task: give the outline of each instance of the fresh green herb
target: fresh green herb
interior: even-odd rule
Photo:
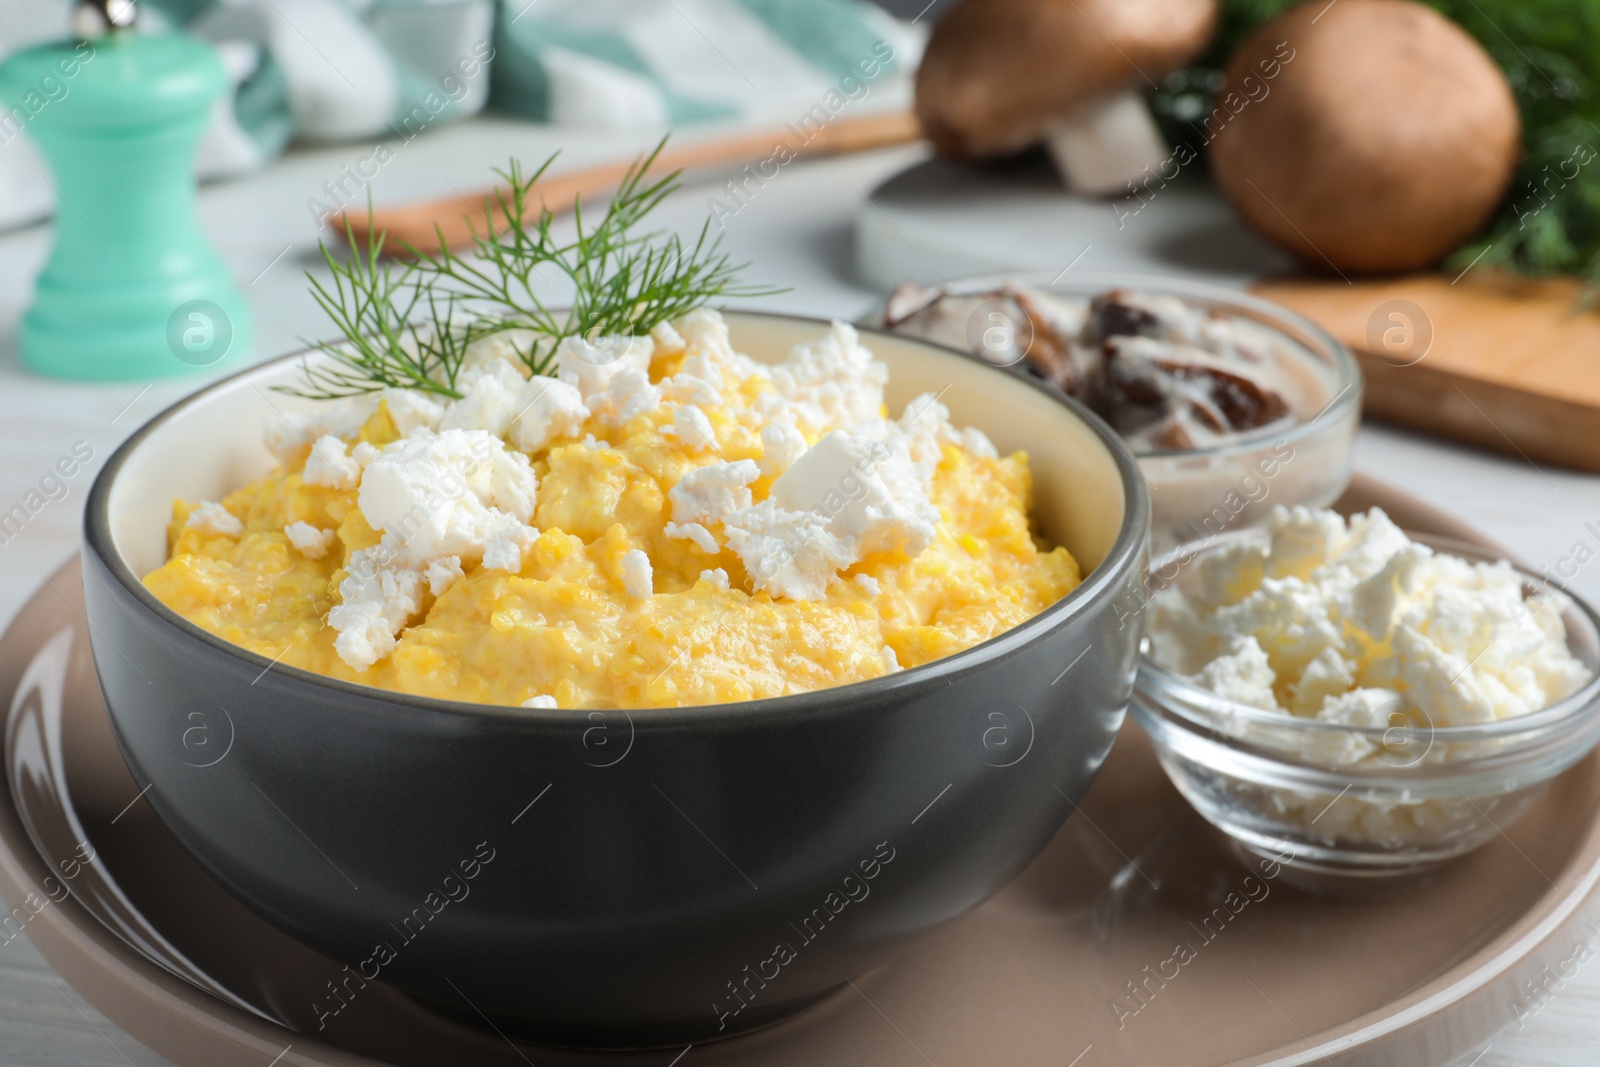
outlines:
[[[1600,71],[1600,4],[1593,0],[1424,0],[1476,38],[1504,70],[1518,102],[1523,126],[1523,157],[1501,209],[1484,233],[1454,254],[1446,265],[1452,269],[1493,267],[1530,276],[1577,274],[1586,277],[1592,289],[1600,286],[1600,88],[1594,72]],[[1178,73],[1151,94],[1152,105],[1169,136],[1199,149],[1204,139],[1192,125],[1211,110],[1210,96],[1220,84],[1226,62],[1243,38],[1261,22],[1295,5],[1298,0],[1222,0],[1220,31],[1208,52],[1193,67]]]
[[[335,358],[329,363],[306,361],[303,366],[304,389],[284,389],[297,395],[326,399],[363,394],[388,387],[404,388],[458,397],[455,385],[468,343],[480,335],[471,322],[462,323],[456,298],[417,281],[418,273],[413,264],[397,264],[381,257],[382,239],[361,250],[347,220],[346,237],[353,254],[348,262],[340,262],[324,243],[321,250],[332,277],[328,285],[308,273],[313,296],[343,337],[341,342],[316,342],[313,347]]]
[[[635,229],[678,185],[679,171],[647,183],[645,175],[665,141],[631,167],[598,223],[587,225],[581,203],[575,206],[575,237],[564,242],[554,234],[555,215],[540,203],[535,188],[556,157],[527,174],[516,160],[497,174],[503,182],[468,255],[450,252],[440,233],[440,252],[427,252],[405,245],[403,263],[381,257],[387,234],[378,234],[361,250],[347,223],[351,259],[342,262],[323,244],[332,283],[311,277],[312,294],[342,337],[311,346],[333,360],[305,366],[303,387],[284,390],[308,398],[333,399],[395,387],[460,398],[457,381],[469,344],[509,330],[530,331],[534,339],[516,347],[517,355],[532,374],[553,374],[556,349],[565,339],[638,335],[715,299],[773,295],[781,290],[738,282],[743,265],[732,264],[706,222],[692,243],[673,235]],[[570,305],[551,307],[539,290],[558,281],[557,275],[573,287]]]
[[[1476,260],[1479,266],[1538,276],[1572,273],[1585,276],[1592,288],[1600,284],[1600,88],[1594,76],[1600,69],[1600,3],[1568,0],[1437,0],[1432,5],[1464,27],[1480,41],[1506,73],[1518,101],[1523,125],[1523,156],[1503,208],[1484,235],[1455,254],[1451,263],[1459,269]]]

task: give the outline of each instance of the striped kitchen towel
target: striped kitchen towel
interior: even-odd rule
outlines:
[[[506,0],[500,16],[492,74],[494,103],[505,110],[540,121],[600,127],[661,126],[702,119],[764,114],[797,102],[814,101],[841,84],[914,68],[920,53],[920,35],[876,7],[853,0]]]
[[[915,69],[922,35],[863,0],[140,0],[143,33],[180,29],[213,43],[234,83],[229,106],[219,107],[198,151],[199,176],[210,180],[254,171],[280,155],[291,141],[408,141],[427,129],[475,114],[486,106],[532,120],[594,128],[663,127],[706,119],[768,118],[839,94],[855,100],[865,82]],[[14,131],[0,114],[0,228],[31,222],[49,213],[54,198],[41,162],[18,122]],[[0,0],[0,54],[67,32],[70,0]]]

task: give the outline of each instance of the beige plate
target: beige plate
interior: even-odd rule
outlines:
[[[1600,867],[1600,756],[1578,764],[1503,838],[1440,872],[1433,882],[1362,902],[1310,897],[1242,868],[1169,786],[1140,733],[1127,728],[1082,809],[1023,876],[969,916],[800,1017],[758,1034],[678,1052],[591,1054],[525,1047],[425,1012],[391,989],[371,984],[319,1033],[309,1007],[339,968],[258,921],[198,870],[156,820],[116,752],[89,659],[75,562],[54,576],[0,642],[10,794],[0,800],[0,887],[41,952],[82,995],[129,1032],[180,1065],[257,1064],[332,1065],[538,1064],[542,1067],[857,1065],[1139,1065],[1444,1064],[1472,1050],[1500,1027],[1539,1006],[1528,983],[1570,956]],[[1371,481],[1359,480],[1342,503],[1350,510],[1381,503],[1403,526],[1482,542],[1457,523]],[[61,888],[29,834],[57,858],[64,830],[85,835],[95,857]],[[187,982],[151,961],[195,968]],[[241,1008],[198,989],[195,980],[227,993]]]

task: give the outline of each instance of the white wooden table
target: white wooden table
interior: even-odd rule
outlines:
[[[9,543],[0,544],[0,620],[8,620],[50,571],[78,550],[82,501],[94,472],[121,439],[164,406],[200,385],[204,378],[98,385],[71,384],[36,378],[20,368],[15,329],[48,248],[49,230],[39,227],[0,237],[0,509],[20,501],[54,463],[80,440],[92,447],[95,459]],[[1379,427],[1362,429],[1356,458],[1361,468],[1469,521],[1532,563],[1566,574],[1581,593],[1600,599],[1600,560],[1568,573],[1577,542],[1600,551],[1600,538],[1585,523],[1600,525],[1600,478],[1553,470]],[[852,279],[853,219],[863,206],[861,193],[917,158],[915,149],[789,166],[726,225],[727,246],[737,259],[751,261],[750,279],[793,289],[759,306],[853,319],[878,296]],[[202,191],[202,220],[248,292],[257,319],[253,359],[295,348],[298,338],[326,332],[304,285],[303,270],[318,265],[316,228],[306,205],[339,170],[369,154],[370,145],[295,152],[261,175]],[[0,1064],[158,1065],[164,1062],[105,1020],[55,976],[21,937],[0,948]],[[373,196],[381,203],[474,189],[511,154],[535,162],[559,146],[570,164],[623,154],[654,140],[561,132],[491,119],[426,134],[403,148],[374,181]],[[1600,1047],[1600,965],[1589,965],[1522,1030],[1502,1035],[1474,1062],[1481,1067],[1592,1067]],[[664,206],[662,223],[686,230],[699,228],[711,187],[690,187]]]

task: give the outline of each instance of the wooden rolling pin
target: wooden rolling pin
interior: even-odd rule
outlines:
[[[656,174],[760,162],[782,154],[785,148],[796,157],[838,155],[912,143],[923,137],[914,115],[907,110],[851,118],[840,118],[812,130],[789,123],[779,129],[740,133],[662,149],[650,169]],[[370,217],[366,213],[335,216],[332,223],[337,233],[344,234],[347,223],[358,244],[365,247],[378,235],[385,235],[384,253],[402,255],[407,246],[426,251],[467,247],[500,210],[494,190],[475,194],[389,208],[376,208]],[[603,200],[616,190],[635,160],[629,160],[546,176],[533,187],[540,203],[556,215],[570,212],[578,198],[588,201]]]

